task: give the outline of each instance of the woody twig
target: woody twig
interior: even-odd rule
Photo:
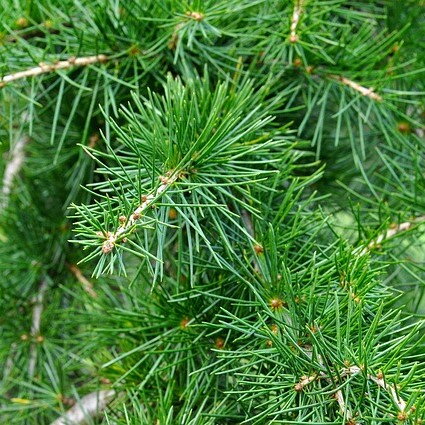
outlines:
[[[35,76],[42,74],[54,72],[58,70],[66,69],[76,67],[86,66],[97,63],[103,63],[108,61],[109,59],[106,55],[100,54],[100,55],[81,57],[72,57],[66,60],[58,61],[50,64],[46,63],[41,63],[37,66],[21,71],[3,76],[0,80],[0,88],[1,88],[14,81]]]

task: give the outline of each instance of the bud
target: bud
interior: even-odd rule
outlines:
[[[280,300],[282,299],[275,297],[277,298],[272,298],[269,303],[270,307],[274,310],[278,310],[282,308],[284,304],[283,300]]]

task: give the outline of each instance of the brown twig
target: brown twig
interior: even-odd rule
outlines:
[[[70,68],[80,66],[86,66],[97,63],[103,63],[108,61],[110,59],[105,55],[101,54],[99,55],[83,57],[72,57],[66,60],[60,61],[55,62],[50,64],[44,63],[39,63],[39,65],[25,70],[3,76],[0,80],[0,88],[4,87],[7,84],[14,81],[35,76],[46,73],[54,72],[58,70]]]
[[[38,291],[37,295],[32,300],[34,304],[32,314],[31,335],[33,339],[40,337],[40,329],[41,319],[43,308],[44,297],[48,287],[47,279],[44,279],[41,284]],[[30,356],[28,368],[28,373],[30,377],[33,377],[36,365],[37,359],[37,348],[36,343],[38,342],[34,340],[30,346]]]
[[[71,272],[75,277],[82,285],[83,288],[91,297],[96,298],[98,295],[96,291],[94,290],[92,282],[85,277],[82,272],[76,265],[71,264],[67,266]]]
[[[342,76],[333,74],[329,74],[328,78],[341,82],[342,84],[347,86],[358,92],[362,95],[369,98],[374,100],[380,102],[383,100],[381,96],[374,91],[373,88],[369,88],[365,87],[354,81]]]
[[[173,172],[169,171],[165,176],[160,176],[161,185],[157,188],[155,192],[151,194],[142,197],[141,203],[128,218],[124,217],[119,217],[122,224],[114,233],[108,233],[106,239],[102,245],[102,253],[107,254],[113,250],[118,239],[124,234],[142,217],[145,210],[152,206],[153,202],[175,182],[181,176],[182,172]]]
[[[71,408],[60,417],[51,423],[51,425],[78,425],[87,423],[90,418],[95,418],[102,414],[108,405],[116,396],[116,391],[112,390],[99,390],[91,393],[83,397]]]

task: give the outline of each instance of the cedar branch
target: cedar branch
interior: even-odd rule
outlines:
[[[408,230],[412,228],[415,224],[419,224],[425,222],[425,215],[414,218],[409,221],[398,224],[393,224],[385,231],[379,235],[366,246],[360,247],[361,248],[359,255],[362,256],[369,252],[373,249],[377,247],[383,242],[400,233]]]
[[[31,336],[34,338],[38,337],[40,333],[41,318],[43,310],[43,305],[45,294],[47,290],[48,286],[47,280],[43,280],[39,288],[37,295],[33,299],[34,306],[33,307],[32,317],[31,332]],[[28,373],[30,377],[33,377],[36,365],[37,359],[37,352],[36,341],[32,341],[30,348],[30,356],[28,368]]]
[[[303,6],[304,0],[295,0],[293,12],[291,20],[290,33],[289,41],[292,43],[296,43],[299,39],[299,37],[297,33],[297,29],[303,10]]]
[[[101,54],[99,55],[83,57],[72,57],[66,60],[60,61],[55,62],[50,64],[44,63],[39,63],[39,66],[34,67],[21,71],[3,76],[0,80],[0,88],[2,88],[9,83],[17,80],[31,77],[46,73],[54,72],[58,70],[70,68],[80,66],[86,66],[97,63],[103,63],[108,61],[110,59],[105,55]]]
[[[181,172],[167,172],[165,176],[160,176],[161,185],[157,188],[155,192],[151,194],[142,197],[142,202],[133,212],[128,218],[124,218],[124,223],[113,233],[109,233],[102,245],[102,252],[106,254],[110,253],[114,248],[116,243],[133,225],[137,223],[140,218],[142,218],[144,211],[152,205],[154,201],[174,183],[182,174]]]
[[[367,378],[386,391],[400,412],[404,412],[406,408],[407,404],[400,396],[397,392],[395,385],[388,384],[383,376],[375,376],[371,374],[367,374]],[[330,382],[333,382],[333,378],[323,373],[307,376],[303,376],[300,380],[293,388],[297,391],[303,391],[304,387],[305,387],[315,380],[321,380],[323,379]],[[341,390],[337,390],[334,395],[340,408],[341,412],[348,420],[352,419],[353,415],[346,405],[343,395]],[[350,377],[361,373],[362,369],[357,366],[352,366],[342,370],[339,377]]]
[[[13,147],[10,152],[10,159],[7,164],[5,170],[3,178],[2,187],[2,198],[0,201],[0,207],[3,208],[7,207],[12,189],[13,182],[15,178],[21,169],[25,158],[24,150],[30,139],[26,134],[18,139]]]
[[[81,270],[76,266],[72,264],[68,265],[68,267],[71,272],[75,277],[81,284],[83,288],[91,297],[96,298],[98,295],[94,289],[93,286],[92,282],[87,279],[83,274]]]
[[[103,413],[109,403],[115,398],[116,394],[115,390],[99,390],[91,393],[83,397],[71,408],[60,417],[51,423],[51,425],[78,425],[86,423],[91,418],[97,417]]]
[[[328,78],[338,81],[347,86],[358,92],[362,95],[369,98],[374,100],[380,102],[383,100],[381,96],[375,92],[373,88],[368,88],[363,86],[356,82],[345,77],[338,75],[332,74],[327,76],[330,77]]]

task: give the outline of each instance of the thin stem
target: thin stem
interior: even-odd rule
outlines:
[[[335,398],[340,408],[340,411],[342,415],[347,420],[349,420],[353,418],[351,411],[346,405],[342,391],[343,390],[337,390],[335,394]]]
[[[425,215],[423,215],[406,222],[391,225],[388,229],[379,235],[366,246],[361,247],[359,254],[361,256],[365,255],[373,249],[377,247],[383,242],[400,233],[411,229],[414,225],[419,224],[425,222]]]
[[[396,390],[395,385],[391,385],[387,384],[382,376],[382,378],[369,375],[369,379],[370,379],[374,382],[380,387],[387,391],[394,403],[397,407],[400,412],[404,412],[406,408],[406,402],[398,395]]]
[[[142,197],[142,202],[133,212],[128,218],[123,217],[123,224],[113,233],[109,233],[106,240],[102,243],[102,253],[107,254],[113,250],[118,239],[130,229],[135,224],[141,219],[145,210],[152,206],[153,202],[162,194],[178,179],[182,172],[169,172],[164,176],[160,176],[161,185],[157,188],[155,192],[151,194]]]
[[[2,183],[2,198],[0,201],[0,207],[3,209],[7,207],[12,189],[13,182],[20,171],[24,162],[25,158],[25,153],[24,151],[26,146],[30,140],[27,135],[24,135],[19,138],[15,144],[11,149],[10,154],[10,159],[7,164],[5,170]]]
[[[368,373],[367,378],[386,391],[400,412],[404,412],[406,408],[407,404],[398,394],[395,385],[391,385],[386,382],[383,376],[375,376]],[[315,380],[321,380],[323,379],[330,382],[333,382],[333,378],[323,373],[301,377],[300,381],[294,386],[295,391],[303,391],[305,387]],[[342,414],[349,420],[353,417],[351,412],[346,405],[341,389],[335,392],[335,398],[339,405]],[[341,370],[340,377],[350,377],[358,374],[363,370],[357,366],[352,366]]]
[[[18,346],[16,342],[15,342],[11,344],[9,354],[5,362],[5,364],[3,374],[3,381],[6,381],[10,374],[13,368],[15,363],[14,358],[15,360],[16,353]]]
[[[297,29],[303,10],[303,8],[304,0],[295,0],[293,12],[291,20],[290,33],[289,41],[292,43],[296,43],[299,39],[299,37],[297,33]]]
[[[335,80],[336,80],[360,93],[362,95],[369,98],[374,100],[380,102],[383,100],[381,96],[374,91],[373,88],[368,88],[361,85],[356,82],[345,77],[339,75],[331,74],[332,75],[328,75],[328,78]]]
[[[87,66],[96,63],[103,63],[108,61],[110,59],[105,55],[101,54],[99,55],[83,57],[72,57],[66,60],[56,62],[51,64],[41,63],[38,66],[30,68],[26,70],[6,75],[0,79],[0,88],[4,87],[7,84],[14,81],[35,76],[46,73],[54,72],[61,69],[67,69],[72,67],[81,66]]]
[[[87,279],[83,274],[82,271],[76,266],[71,264],[67,266],[71,272],[82,286],[83,288],[91,297],[96,298],[98,295],[96,291],[94,290],[92,282]]]
[[[47,280],[43,280],[39,288],[37,295],[33,299],[33,303],[34,303],[32,315],[31,333],[31,337],[34,339],[40,337],[40,329],[41,319],[43,308],[44,297],[47,290],[48,286]],[[38,342],[33,340],[30,347],[30,356],[28,368],[28,373],[30,377],[33,377],[36,365],[37,359],[37,348],[36,343]]]

